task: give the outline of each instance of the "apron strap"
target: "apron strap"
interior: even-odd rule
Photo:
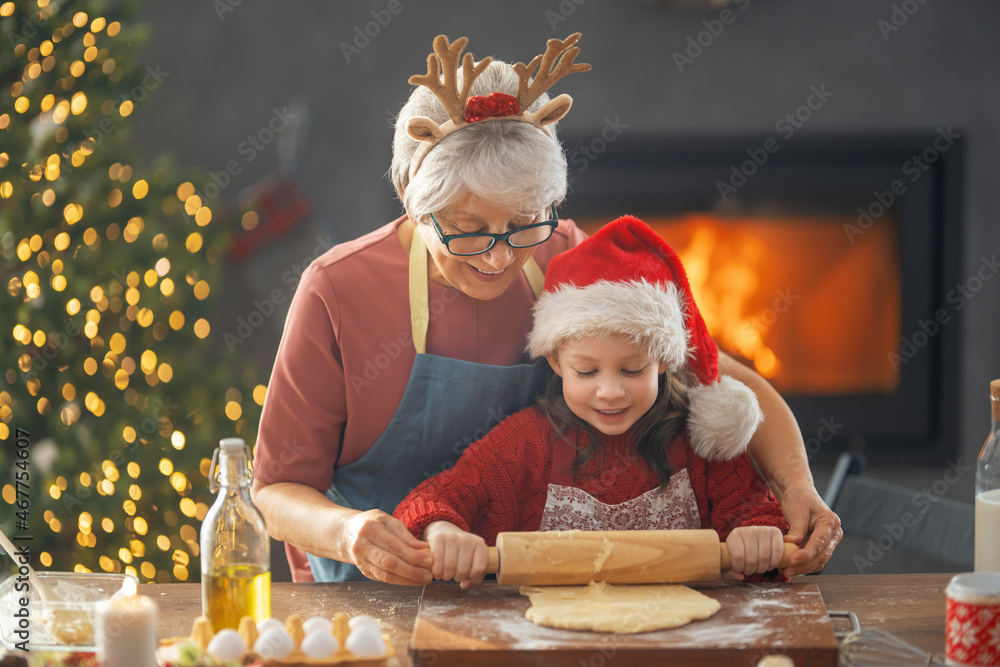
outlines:
[[[409,255],[409,298],[413,344],[417,354],[426,353],[426,340],[429,323],[429,298],[426,248],[421,231],[414,227]],[[534,258],[530,256],[523,266],[522,270],[535,298],[540,296],[544,287],[544,275]]]
[[[421,231],[414,225],[409,256],[409,296],[412,336],[414,346],[418,355],[426,352],[426,338],[429,322],[429,307],[427,261],[427,254]]]
[[[536,300],[540,297],[544,288],[545,279],[544,274],[533,257],[529,257],[521,269],[524,274]]]

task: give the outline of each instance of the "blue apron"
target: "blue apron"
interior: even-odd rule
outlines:
[[[454,465],[467,446],[484,435],[503,418],[528,405],[545,380],[544,361],[507,367],[475,363],[426,354],[426,336],[429,320],[426,247],[418,230],[413,236],[410,252],[409,285],[411,320],[416,356],[408,383],[399,406],[386,430],[361,459],[336,469],[333,483],[325,495],[338,505],[361,510],[376,508],[391,514],[400,501],[420,482]],[[368,581],[355,565],[308,554],[308,558],[315,581]],[[536,299],[544,286],[544,276],[532,257],[522,268]]]

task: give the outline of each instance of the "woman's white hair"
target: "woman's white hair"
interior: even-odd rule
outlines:
[[[548,132],[525,122],[510,120],[493,120],[475,123],[444,138],[428,152],[414,178],[409,182],[410,161],[420,142],[410,137],[406,130],[407,120],[424,115],[440,125],[450,118],[433,91],[423,86],[417,86],[396,119],[390,175],[395,191],[412,219],[420,221],[429,213],[443,210],[457,200],[468,196],[509,212],[511,216],[536,214],[547,211],[548,205],[563,201],[567,190],[567,165],[565,156],[556,136],[555,122],[547,126]],[[470,95],[487,95],[496,92],[517,96],[518,78],[510,64],[495,59],[472,84]],[[544,94],[525,111],[534,111],[550,99]],[[458,70],[458,85],[462,83],[462,71]]]

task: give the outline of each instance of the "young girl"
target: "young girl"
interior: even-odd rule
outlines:
[[[555,374],[534,405],[512,415],[467,448],[454,467],[419,484],[393,512],[414,534],[430,543],[434,578],[461,581],[463,588],[483,580],[487,549],[502,531],[686,529],[714,528],[729,547],[734,570],[726,578],[741,580],[752,574],[756,580],[780,563],[783,533],[789,529],[778,504],[756,472],[744,449],[762,418],[755,396],[745,385],[717,372],[718,351],[691,296],[684,268],[670,246],[644,223],[628,215],[609,224],[575,248],[553,258],[548,266],[545,290],[536,305],[528,349],[532,357],[545,357]]]

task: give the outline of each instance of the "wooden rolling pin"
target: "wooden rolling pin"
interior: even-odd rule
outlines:
[[[732,569],[727,544],[720,542],[715,530],[578,531],[574,531],[506,532],[498,535],[495,547],[489,547],[487,573],[497,573],[499,585],[571,585],[599,581],[633,584],[650,583],[675,583],[718,580],[721,571]],[[779,568],[789,567],[791,557],[799,547],[786,542]]]

